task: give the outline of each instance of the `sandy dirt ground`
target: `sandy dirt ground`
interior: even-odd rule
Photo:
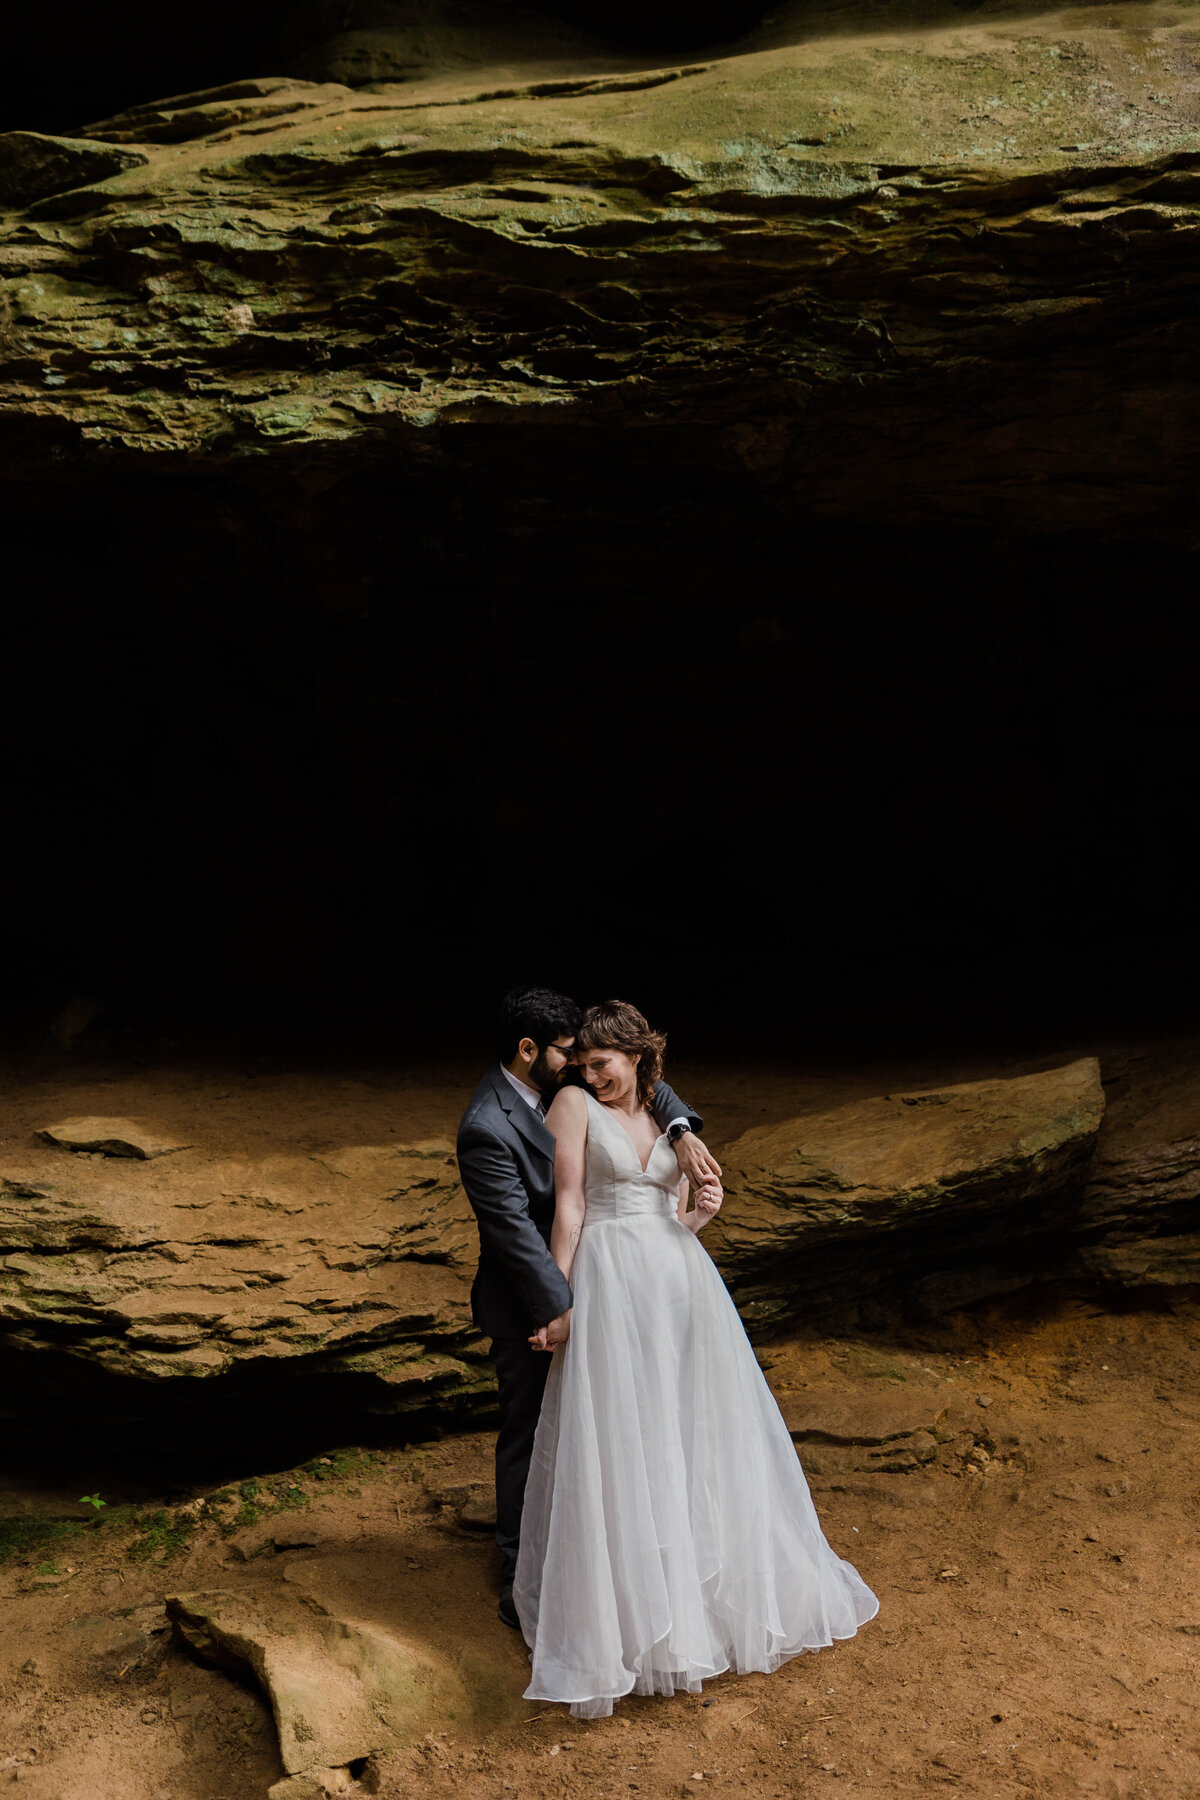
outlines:
[[[1112,1311],[1074,1295],[1025,1314],[1017,1307],[980,1311],[935,1335],[825,1339],[798,1334],[761,1347],[760,1359],[785,1411],[807,1399],[851,1410],[901,1398],[939,1420],[937,1455],[919,1469],[874,1472],[851,1454],[800,1447],[827,1536],[880,1594],[881,1614],[854,1639],[767,1676],[721,1677],[701,1696],[621,1703],[610,1721],[572,1722],[563,1709],[524,1704],[525,1648],[495,1617],[495,1552],[483,1527],[492,1442],[486,1432],[370,1451],[336,1446],[293,1470],[222,1466],[215,1446],[213,1480],[181,1492],[165,1469],[159,1493],[122,1484],[120,1462],[52,1483],[33,1469],[5,1467],[0,1484],[0,1781],[34,1800],[259,1800],[282,1773],[269,1708],[256,1690],[196,1661],[172,1639],[162,1604],[168,1594],[276,1580],[374,1582],[394,1609],[397,1630],[428,1639],[487,1691],[480,1725],[448,1717],[416,1747],[377,1757],[360,1771],[362,1791],[394,1796],[672,1795],[709,1789],[752,1796],[1101,1796],[1105,1800],[1170,1800],[1200,1793],[1200,1576],[1196,1361],[1200,1303],[1183,1295],[1168,1308]],[[51,1117],[90,1111],[157,1118],[245,1149],[445,1134],[473,1084],[465,1071],[311,1073],[266,1064],[254,1069],[37,1071],[9,1085],[0,1158]],[[708,1112],[714,1145],[751,1125],[886,1088],[1043,1066],[1079,1051],[1067,1045],[1047,1056],[831,1072],[680,1069],[677,1085]],[[1107,1056],[1116,1123],[1128,1137],[1190,1128],[1191,1101],[1177,1082],[1184,1052],[1125,1049]]]

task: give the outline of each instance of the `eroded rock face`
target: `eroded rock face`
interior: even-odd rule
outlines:
[[[257,80],[143,107],[89,127],[98,157],[137,146],[140,167],[42,194],[13,190],[3,224],[5,437],[14,470],[146,458],[199,464],[270,454],[290,470],[382,455],[421,462],[458,453],[452,428],[470,424],[497,438],[517,428],[706,431],[706,453],[782,507],[827,517],[870,509],[872,518],[942,519],[1050,530],[1148,528],[1185,537],[1200,451],[1190,428],[1200,368],[1179,296],[1197,273],[1197,53],[1189,13],[1151,4],[1106,11],[912,26],[903,35],[847,36],[852,14],[812,17],[788,7],[737,55],[622,69],[508,64],[502,72],[424,65],[413,80],[353,92],[344,85]]]
[[[1080,1274],[1105,1286],[1129,1288],[1180,1287],[1200,1288],[1200,1233],[1192,1232],[1179,1235],[1113,1241],[1084,1249],[1079,1254],[1077,1265]]]
[[[30,1350],[53,1345],[108,1372],[151,1382],[268,1370],[303,1358],[309,1377],[339,1383],[354,1404],[384,1412],[429,1411],[435,1400],[466,1412],[489,1401],[490,1384],[469,1315],[468,1292],[476,1237],[449,1143],[432,1141],[411,1145],[349,1147],[329,1155],[234,1161],[186,1149],[161,1162],[92,1160],[46,1151],[27,1178],[0,1180],[0,1318],[9,1347]]]
[[[33,1416],[155,1416],[176,1433],[321,1419],[320,1435],[472,1422],[491,1413],[495,1394],[485,1346],[470,1321],[469,1290],[477,1255],[477,1234],[448,1140],[216,1154],[195,1128],[188,1148],[166,1114],[152,1123],[81,1116],[36,1133],[0,1178],[0,1344],[12,1372],[3,1401],[11,1425]],[[1095,1150],[1105,1104],[1096,1060],[1088,1058],[1046,1072],[864,1100],[748,1132],[721,1150],[728,1198],[704,1237],[756,1339],[786,1322],[929,1320],[1045,1282],[1130,1288],[1199,1286],[1200,1149],[1194,1136],[1155,1144],[1144,1121],[1138,1147],[1119,1137]],[[937,1416],[886,1394],[868,1454],[938,1428]],[[463,1490],[434,1498],[464,1518],[476,1496]],[[798,1442],[809,1431],[795,1402]],[[172,1148],[148,1160],[131,1149]]]
[[[1004,1266],[1016,1251],[1078,1229],[1082,1191],[1104,1112],[1099,1062],[1088,1057],[1059,1070],[1007,1080],[976,1082],[926,1093],[889,1095],[742,1135],[722,1156],[728,1198],[706,1237],[743,1310],[753,1320],[779,1319],[826,1306],[840,1297],[881,1293],[901,1308],[907,1299],[936,1313],[1024,1282],[1027,1258],[1014,1270]]]
[[[0,135],[0,206],[20,207],[51,194],[83,187],[148,163],[145,154],[137,150],[106,148],[90,140],[49,136],[26,131],[15,131]]]
[[[89,137],[104,143],[180,143],[295,115],[315,107],[326,107],[348,97],[350,90],[339,83],[312,83],[282,77],[234,82],[195,93],[137,106],[85,128]]]

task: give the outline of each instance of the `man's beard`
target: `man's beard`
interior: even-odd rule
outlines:
[[[530,1069],[530,1084],[543,1093],[558,1088],[558,1074],[550,1068],[547,1059],[547,1052],[540,1052]]]

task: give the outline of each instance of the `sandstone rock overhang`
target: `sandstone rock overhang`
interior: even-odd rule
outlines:
[[[761,1322],[822,1310],[848,1294],[885,1296],[892,1306],[944,1311],[984,1293],[1020,1286],[1050,1246],[1088,1232],[1084,1187],[1105,1108],[1098,1060],[1086,1057],[1062,1068],[1004,1080],[979,1081],[928,1092],[888,1095],[746,1133],[723,1154],[727,1199],[709,1234],[710,1246],[743,1309]]]
[[[230,1376],[237,1393],[224,1388],[212,1403],[252,1414],[272,1398],[278,1407],[417,1419],[445,1410],[465,1418],[487,1413],[494,1400],[483,1345],[471,1322],[468,1294],[476,1236],[449,1142],[424,1140],[410,1145],[349,1146],[327,1154],[237,1159],[194,1148],[188,1155],[155,1159],[65,1156],[59,1149],[33,1153],[26,1175],[0,1178],[0,1337],[35,1386],[52,1361],[73,1365],[83,1401],[109,1378],[152,1403],[153,1390]]]
[[[238,1157],[204,1147],[152,1159],[103,1153],[140,1135],[131,1121],[65,1121],[25,1155],[26,1170],[0,1176],[0,1343],[10,1364],[15,1410],[151,1412],[203,1437],[204,1423],[328,1417],[400,1432],[489,1418],[495,1395],[485,1344],[471,1323],[469,1293],[478,1240],[449,1141],[343,1146],[318,1152]],[[749,1132],[721,1150],[728,1198],[705,1238],[754,1336],[796,1321],[931,1318],[1042,1282],[1165,1288],[1197,1284],[1200,1148],[1194,1138],[1094,1154],[1105,1102],[1095,1058],[1045,1071],[921,1092],[893,1093]],[[177,1143],[168,1119],[145,1143]],[[63,1142],[88,1144],[91,1154],[72,1155]]]
[[[459,70],[365,90],[261,80],[144,107],[94,125],[96,154],[135,148],[140,167],[9,207],[0,236],[6,315],[0,445],[12,473],[68,479],[97,466],[214,467],[261,457],[295,473],[379,458],[398,471],[462,456],[475,428],[499,444],[550,432],[560,457],[576,431],[634,433],[666,455],[699,432],[706,454],[779,507],[826,519],[870,509],[873,518],[1062,530],[1145,531],[1193,543],[1200,368],[1185,301],[1198,279],[1200,148],[1193,101],[1198,59],[1188,17],[1161,4],[873,27],[846,14],[821,37],[795,11],[738,54],[633,71],[486,80]]]

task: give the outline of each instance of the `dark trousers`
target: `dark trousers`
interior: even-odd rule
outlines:
[[[504,1558],[500,1579],[502,1593],[511,1590],[516,1563],[525,1488],[543,1392],[551,1361],[549,1354],[532,1350],[526,1338],[493,1338],[490,1354],[498,1379],[501,1422],[496,1446],[495,1475],[497,1513],[496,1541]]]

